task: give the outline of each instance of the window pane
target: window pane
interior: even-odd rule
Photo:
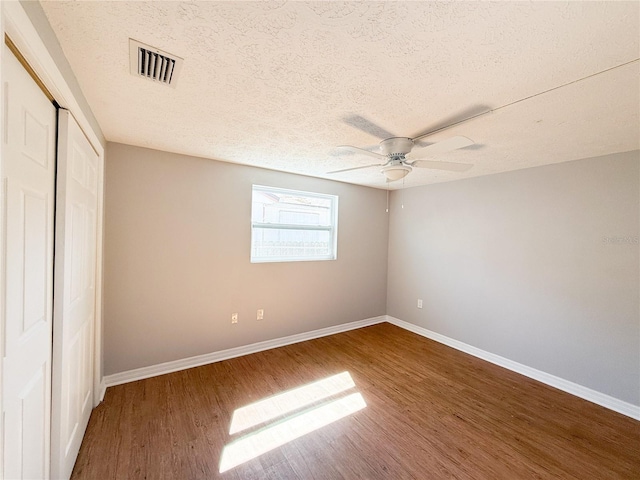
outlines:
[[[256,190],[254,186],[253,199],[252,218],[253,222],[270,223],[279,223],[301,225],[331,225],[331,199],[298,195],[294,196],[290,194]]]
[[[252,243],[251,262],[335,259],[337,211],[337,196],[279,189],[254,185],[252,199]]]
[[[252,256],[257,257],[298,258],[308,257],[312,258],[321,257],[327,257],[331,255],[331,236],[329,231],[287,230],[254,228],[253,232],[254,238]]]

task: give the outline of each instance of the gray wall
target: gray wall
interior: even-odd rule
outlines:
[[[107,143],[106,163],[104,317],[105,375],[377,316],[386,314],[386,285],[388,222],[385,191],[112,143]],[[334,261],[250,264],[250,233],[251,186],[255,183],[265,185],[339,195],[338,259]],[[259,307],[265,310],[265,321],[256,321],[256,311]],[[239,324],[231,325],[231,312],[239,312]]]
[[[640,400],[639,223],[640,155],[637,151],[410,189],[393,193],[389,232],[388,314],[476,347],[638,405]],[[423,310],[416,307],[418,297],[424,300]]]

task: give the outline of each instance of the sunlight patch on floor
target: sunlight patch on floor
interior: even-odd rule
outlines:
[[[227,445],[222,452],[219,472],[222,473],[300,437],[319,429],[366,407],[366,403],[360,393],[354,393],[325,404],[250,434]]]
[[[344,372],[265,399],[238,409],[233,413],[229,434],[233,434],[244,430],[297,410],[313,403],[349,389],[355,387],[353,380],[348,372]]]

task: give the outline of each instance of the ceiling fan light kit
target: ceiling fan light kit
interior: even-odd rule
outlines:
[[[395,165],[389,165],[382,168],[381,171],[386,177],[389,182],[396,181],[402,179],[412,171],[412,167],[408,165],[400,164]]]

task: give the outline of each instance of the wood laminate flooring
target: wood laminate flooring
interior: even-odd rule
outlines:
[[[110,388],[103,402],[94,410],[73,472],[72,479],[384,479],[640,479],[640,422],[386,323],[385,323]],[[359,392],[367,406],[219,474],[223,448],[236,441],[245,446],[258,437],[262,447],[273,431],[315,413]],[[228,434],[234,410],[344,372],[349,372],[355,386],[304,406],[234,434]]]

